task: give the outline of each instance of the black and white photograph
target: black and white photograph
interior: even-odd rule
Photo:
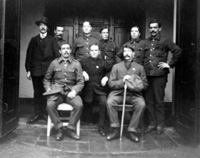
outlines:
[[[200,0],[194,0],[64,0],[0,0],[0,158],[145,158],[200,158]]]

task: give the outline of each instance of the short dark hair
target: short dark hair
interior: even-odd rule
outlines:
[[[131,26],[131,31],[133,27],[134,29],[134,27],[139,29],[138,30],[140,33],[140,29],[139,26],[135,25],[132,27]]]
[[[154,19],[150,21],[148,25],[149,28],[150,26],[150,24],[155,23],[157,23],[159,28],[161,27],[161,22],[159,20],[155,19]]]
[[[63,27],[64,29],[64,25],[58,24],[54,26],[54,30],[58,29],[56,28],[59,27]]]
[[[92,44],[91,44],[89,48],[91,49],[92,46],[98,46],[99,50],[100,49],[99,45],[96,43]]]
[[[135,48],[131,45],[130,44],[126,44],[126,46],[125,44],[123,50],[125,48],[129,48],[130,49],[134,52],[135,52]]]
[[[69,46],[71,50],[71,45],[67,42],[65,41],[63,41],[59,43],[59,49],[61,49],[61,46],[65,44],[69,45]]]
[[[108,32],[110,32],[109,26],[102,26],[99,31],[101,33],[104,29],[108,29]]]

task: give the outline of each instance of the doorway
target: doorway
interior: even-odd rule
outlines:
[[[105,25],[109,26],[110,30],[110,36],[112,40],[116,42],[120,47],[126,42],[130,40],[130,30],[132,26],[137,25],[141,28],[141,33],[144,39],[145,33],[145,28],[144,30],[145,22],[145,12],[144,7],[141,7],[143,2],[138,0],[130,1],[114,0],[116,1],[110,0],[101,0],[97,1],[85,0],[76,0],[72,1],[66,0],[54,0],[52,1],[47,1],[45,7],[44,16],[48,17],[48,18],[52,24],[60,24],[65,26],[65,34],[64,36],[65,40],[72,44],[72,41],[77,37],[82,36],[82,25],[84,21],[89,21],[93,28],[92,33],[95,37],[99,39],[99,31],[101,27]]]
[[[21,0],[2,0],[0,3],[0,17],[1,21],[0,30],[1,31],[0,36],[0,137],[3,137],[17,127],[19,117],[18,116],[18,105],[19,83],[19,70],[20,38],[20,4]]]

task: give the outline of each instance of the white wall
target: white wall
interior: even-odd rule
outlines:
[[[20,63],[20,78],[19,93],[19,97],[22,98],[32,98],[33,96],[33,91],[32,84],[31,80],[27,80],[26,76],[25,63],[26,53],[27,47],[29,42],[32,37],[38,34],[38,28],[36,24],[35,25],[35,21],[39,19],[43,16],[44,10],[44,1],[42,0],[22,0],[22,4],[21,21],[21,40]]]

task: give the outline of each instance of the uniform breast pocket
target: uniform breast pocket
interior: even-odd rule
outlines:
[[[167,48],[165,44],[163,43],[158,43],[155,47],[155,49],[162,51],[165,51]]]
[[[61,78],[62,76],[62,69],[60,68],[55,68],[54,71],[54,77],[57,78]]]
[[[167,53],[160,50],[161,51],[158,50],[156,51],[154,52],[156,52],[155,55],[157,58],[165,58],[167,54]]]
[[[106,47],[106,50],[109,51],[113,52],[114,50],[114,48],[110,47]]]
[[[84,47],[84,44],[81,43],[76,45],[78,46],[76,47],[80,48]]]
[[[76,74],[75,70],[69,70],[65,72],[65,74],[69,81],[70,80],[75,80],[76,78]]]
[[[136,51],[141,52],[143,49],[139,47],[135,49]]]

